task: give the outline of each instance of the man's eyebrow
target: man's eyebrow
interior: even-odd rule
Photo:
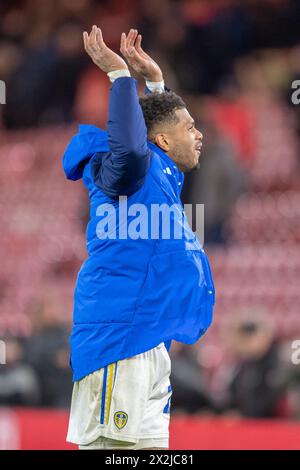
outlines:
[[[187,125],[195,125],[195,121],[192,119],[190,119],[187,121]]]

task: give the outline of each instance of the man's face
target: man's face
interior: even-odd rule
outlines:
[[[180,121],[176,124],[170,126],[166,133],[169,147],[166,152],[177,165],[180,170],[184,172],[190,171],[197,166],[201,151],[203,135],[200,131],[195,128],[195,123],[186,108],[174,111]]]

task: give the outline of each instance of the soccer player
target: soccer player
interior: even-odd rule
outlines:
[[[67,440],[78,444],[80,449],[168,449],[170,400],[171,394],[169,348],[172,340],[192,344],[204,334],[211,322],[214,303],[214,288],[208,260],[198,240],[188,225],[180,199],[184,173],[197,165],[202,144],[202,134],[197,129],[182,99],[174,93],[166,90],[160,68],[141,48],[141,36],[134,30],[121,36],[121,51],[128,62],[146,81],[148,93],[139,100],[136,81],[131,77],[126,61],[106,46],[100,29],[94,26],[90,34],[83,33],[85,49],[97,66],[106,73],[111,82],[109,114],[106,132],[91,125],[81,125],[65,151],[63,165],[67,178],[74,180],[82,179],[89,193],[90,203],[90,221],[87,228],[87,245],[88,257],[78,273],[74,299],[74,323],[71,338],[71,366],[75,375]],[[174,232],[165,222],[169,216]]]

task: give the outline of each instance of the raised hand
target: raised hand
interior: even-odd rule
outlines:
[[[142,37],[136,29],[130,29],[128,35],[122,32],[121,39],[121,43],[120,50],[130,66],[139,74],[143,76],[144,79],[155,82],[159,82],[163,80],[163,75],[161,70],[157,63],[147,54],[145,52],[141,47]]]
[[[128,69],[126,62],[117,54],[107,47],[103,39],[102,33],[101,29],[94,25],[90,34],[90,35],[86,32],[83,33],[83,37],[84,45],[86,51],[96,65],[102,70],[107,73],[115,70],[124,69]]]

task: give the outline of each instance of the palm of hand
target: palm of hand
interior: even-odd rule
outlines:
[[[124,69],[128,69],[126,62],[117,54],[109,48],[108,48],[103,39],[101,30],[94,25],[89,36],[87,32],[83,32],[84,45],[86,51],[96,65],[102,70],[107,73],[115,70]]]
[[[162,81],[163,79],[162,71],[158,65],[149,55],[145,53],[141,46],[142,37],[138,34],[137,30],[131,29],[127,36],[123,32],[121,38],[121,46],[120,50],[126,59],[128,63],[135,71],[143,76],[146,80],[153,81]]]

